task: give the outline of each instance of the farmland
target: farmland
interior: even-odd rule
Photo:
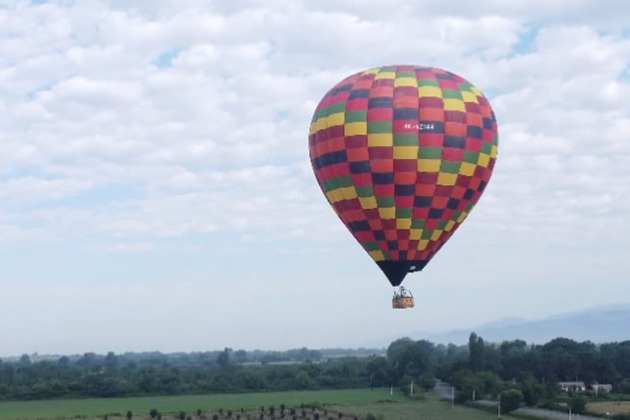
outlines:
[[[434,394],[425,394],[425,397],[419,401],[414,401],[408,400],[401,402],[391,402],[369,403],[358,405],[353,404],[331,407],[331,409],[340,412],[358,415],[362,417],[370,413],[377,415],[382,415],[384,420],[469,420],[488,420],[496,418],[496,414],[474,409],[459,405],[451,406],[449,402],[440,401],[438,396]],[[514,419],[514,417],[503,415],[502,418],[507,420]]]
[[[142,397],[114,398],[107,399],[103,398],[50,400],[22,402],[0,402],[0,420],[13,419],[71,418],[79,416],[94,417],[101,417],[107,414],[118,413],[125,414],[128,410],[138,414],[147,414],[153,408],[163,413],[194,412],[198,409],[205,411],[216,411],[220,409],[254,409],[259,407],[284,404],[288,407],[311,403],[343,405],[348,404],[360,405],[377,403],[384,400],[403,401],[404,397],[399,393],[390,394],[390,389],[378,389],[371,390],[341,390],[232,394]]]
[[[608,401],[606,402],[592,402],[588,404],[588,409],[590,412],[603,414],[610,413],[610,415],[621,414],[630,414],[630,401]]]
[[[222,408],[224,416],[228,409],[239,413],[242,407],[251,419],[258,414],[261,406],[268,407],[273,406],[278,410],[282,403],[288,408],[308,404],[317,403],[325,407],[319,410],[322,419],[327,418],[323,414],[324,409],[329,410],[329,416],[334,412],[337,419],[339,413],[344,413],[344,418],[352,418],[356,415],[363,419],[369,412],[388,420],[436,419],[445,420],[479,420],[490,419],[495,417],[488,413],[460,406],[452,407],[447,403],[440,401],[436,395],[428,394],[420,401],[412,401],[397,393],[390,395],[390,390],[381,388],[372,390],[367,389],[260,393],[215,395],[170,396],[155,397],[74,399],[22,402],[0,402],[0,419],[5,420],[23,419],[27,420],[73,418],[103,418],[106,414],[110,420],[121,418],[129,411],[134,413],[134,419],[147,418],[150,410],[155,409],[164,414],[163,419],[171,418],[183,411],[194,420],[198,419],[197,410],[201,410],[207,419]],[[310,411],[306,418],[313,418],[314,413]]]

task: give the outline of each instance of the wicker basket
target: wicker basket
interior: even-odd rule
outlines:
[[[402,309],[413,308],[414,306],[414,298],[412,297],[396,297],[392,299],[392,307],[396,309]]]

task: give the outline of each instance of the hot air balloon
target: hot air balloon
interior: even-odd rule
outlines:
[[[476,87],[460,76],[438,68],[408,65],[395,65],[370,69],[352,75],[339,82],[325,94],[314,112],[309,133],[309,153],[313,170],[323,193],[342,222],[383,272],[393,287],[399,286],[408,273],[422,270],[464,221],[480,198],[490,179],[497,155],[498,135],[496,119],[488,100]],[[394,293],[393,306],[402,308],[413,307],[413,297],[407,290],[401,289]]]

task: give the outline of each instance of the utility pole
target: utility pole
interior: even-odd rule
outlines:
[[[455,389],[456,388],[452,387],[452,393],[451,397],[452,403],[452,407],[454,407],[455,393]]]
[[[501,417],[501,409],[500,392],[498,395],[497,413],[499,420]]]

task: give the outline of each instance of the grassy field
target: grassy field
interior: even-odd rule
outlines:
[[[496,414],[491,413],[462,406],[454,406],[453,408],[449,402],[441,401],[437,395],[428,392],[423,399],[419,401],[386,402],[376,403],[352,404],[331,407],[331,409],[346,414],[350,414],[364,416],[369,413],[376,415],[382,415],[384,420],[485,420],[496,419]],[[502,415],[501,419],[512,420],[516,420],[516,418],[510,416]]]
[[[282,403],[289,407],[314,402],[330,405],[347,405],[359,406],[386,401],[400,402],[406,399],[398,392],[392,396],[388,387],[387,389],[370,389],[283,392],[216,395],[199,395],[97,399],[74,399],[0,403],[0,419],[5,420],[23,419],[25,420],[85,417],[91,418],[102,417],[106,414],[119,413],[123,415],[129,410],[138,415],[147,416],[152,407],[163,413],[177,413],[181,411],[192,413],[200,409],[204,411],[216,411],[220,408],[236,410],[242,408],[249,409],[272,405],[278,408]]]
[[[603,414],[610,413],[611,415],[618,414],[630,414],[630,401],[609,401],[605,402],[588,402],[587,408],[589,411]]]
[[[197,419],[196,412],[199,408],[206,414],[215,413],[221,408],[237,412],[240,408],[249,409],[254,413],[261,406],[275,406],[277,411],[282,403],[289,407],[316,402],[323,404],[332,412],[339,412],[345,415],[357,415],[363,417],[368,413],[382,415],[384,420],[491,420],[495,415],[482,411],[460,406],[451,407],[450,403],[442,401],[435,394],[427,393],[422,400],[412,401],[405,398],[399,393],[390,394],[390,389],[378,389],[370,390],[357,389],[351,390],[288,392],[239,394],[124,398],[98,399],[58,400],[24,402],[8,402],[0,403],[0,420],[23,420],[74,418],[102,418],[108,413],[110,420],[120,418],[130,409],[134,414],[134,419],[147,418],[150,409],[154,408],[163,413],[172,415],[183,411],[191,415],[193,419]],[[505,420],[514,418],[509,416],[504,416]]]

